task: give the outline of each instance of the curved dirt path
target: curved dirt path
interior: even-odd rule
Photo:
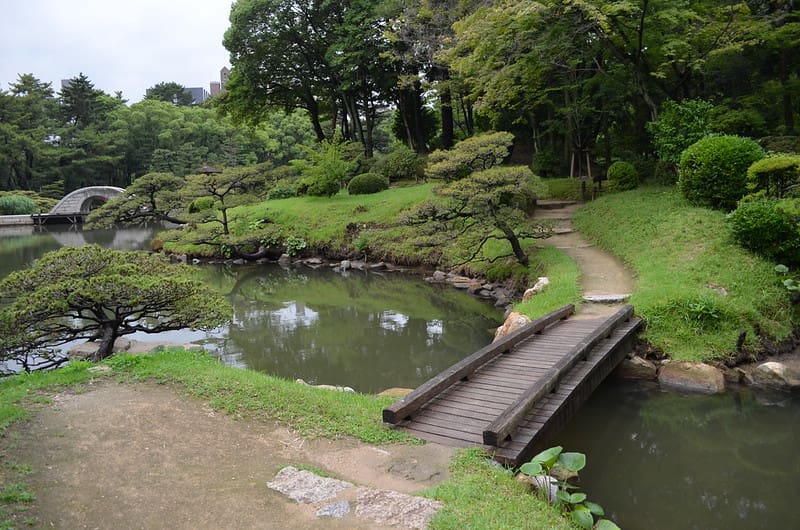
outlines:
[[[555,235],[542,241],[541,245],[554,247],[562,250],[575,260],[581,273],[580,282],[585,302],[579,310],[579,316],[592,317],[610,314],[632,294],[635,284],[635,279],[631,271],[618,259],[607,252],[594,246],[572,229],[572,217],[581,204],[571,201],[540,201],[534,218],[553,220],[555,224]]]
[[[166,386],[148,383],[119,383],[110,378],[97,380],[76,392],[55,394],[51,405],[42,405],[29,421],[15,425],[0,442],[0,456],[6,461],[29,465],[33,472],[24,479],[37,498],[24,517],[35,517],[39,528],[190,529],[314,529],[318,528],[347,529],[385,528],[351,513],[340,519],[315,517],[317,505],[299,504],[266,486],[285,465],[309,465],[361,486],[414,494],[445,479],[452,450],[431,443],[424,446],[393,445],[378,448],[352,441],[306,440],[282,426],[256,420],[238,421]]]

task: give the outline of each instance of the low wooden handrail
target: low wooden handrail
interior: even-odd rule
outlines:
[[[483,432],[484,444],[496,447],[512,433],[524,419],[528,413],[542,397],[554,390],[562,378],[581,360],[585,359],[593,348],[602,340],[610,335],[619,324],[630,319],[633,315],[633,305],[626,305],[613,315],[560,359],[542,376],[511,404],[506,409],[501,415],[487,426]]]
[[[535,333],[539,333],[552,323],[565,318],[574,313],[574,305],[569,304],[540,318],[499,340],[494,342],[448,368],[413,391],[403,398],[383,410],[383,422],[395,424],[405,419],[418,410],[426,403],[447,388],[467,377],[482,365],[499,355],[508,351],[519,343]]]

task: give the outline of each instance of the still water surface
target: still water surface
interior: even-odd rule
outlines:
[[[555,442],[569,450],[587,453],[588,466],[581,474],[581,485],[591,498],[607,508],[610,516],[626,530],[735,529],[800,529],[800,398],[758,395],[744,389],[715,396],[681,396],[660,391],[657,386],[608,380],[599,388]],[[189,331],[164,334],[158,339],[201,343],[228,363],[314,383],[346,385],[368,393],[394,386],[413,387],[490,341],[487,329],[498,324],[500,316],[494,309],[454,289],[437,289],[412,276],[352,274],[347,278],[332,272],[262,266],[244,267],[198,266],[204,280],[224,291],[236,309],[233,323],[210,334]],[[90,242],[121,249],[146,248],[151,230],[82,233],[55,229],[43,234],[2,229],[0,233],[0,278],[23,266],[50,249]],[[141,335],[140,340],[155,340],[153,335]]]
[[[235,308],[232,323],[208,333],[188,330],[164,333],[158,335],[136,334],[129,336],[139,340],[160,340],[199,344],[216,354],[225,364],[249,368],[292,379],[301,378],[310,383],[349,386],[361,392],[378,392],[390,387],[414,387],[491,341],[491,330],[500,323],[501,314],[491,305],[451,288],[429,286],[418,276],[411,275],[350,272],[344,276],[327,269],[282,269],[276,265],[246,266],[201,265],[195,268],[201,279],[224,293]],[[120,249],[145,248],[154,231],[143,229],[83,232],[52,226],[44,234],[22,230],[0,232],[0,277],[26,265],[45,252],[66,245],[93,243]]]
[[[581,473],[581,486],[591,499],[605,507],[614,521],[627,530],[715,530],[800,529],[800,396],[755,393],[743,387],[714,396],[680,395],[661,391],[655,383],[632,383],[609,379],[601,385],[557,439],[557,445],[587,454],[587,466]]]

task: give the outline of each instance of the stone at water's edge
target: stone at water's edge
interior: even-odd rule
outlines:
[[[630,359],[627,358],[622,361],[614,371],[614,376],[626,379],[636,379],[653,380],[657,378],[657,368],[654,363],[640,357],[636,356]]]
[[[384,390],[377,394],[377,396],[384,397],[389,397],[398,399],[404,397],[414,390],[412,389],[396,387],[392,387]]]
[[[756,367],[748,376],[748,382],[756,386],[768,387],[774,389],[791,391],[800,389],[800,370],[792,368],[780,362],[765,362]]]
[[[660,384],[681,391],[712,394],[723,392],[725,388],[725,380],[722,371],[708,364],[687,362],[671,362],[664,365],[659,369],[658,380]]]
[[[503,324],[496,330],[494,340],[495,341],[521,328],[531,322],[531,318],[516,312],[511,312],[508,316]]]
[[[549,278],[545,277],[539,277],[533,287],[530,288],[525,291],[522,298],[523,303],[544,290],[546,286],[550,284]]]

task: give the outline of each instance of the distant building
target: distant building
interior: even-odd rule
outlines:
[[[210,95],[214,96],[225,91],[225,86],[228,80],[229,75],[231,70],[224,66],[220,71],[220,82],[214,81],[210,82]]]
[[[72,83],[72,79],[62,79],[60,85],[61,83],[61,88],[62,90],[69,87]]]
[[[210,96],[209,92],[205,88],[201,87],[188,87],[184,88],[184,92],[189,93],[192,97],[193,103],[197,105],[201,104],[207,100]]]
[[[220,71],[220,85],[222,90],[224,90],[227,83],[229,77],[230,71],[227,67],[223,67]]]

